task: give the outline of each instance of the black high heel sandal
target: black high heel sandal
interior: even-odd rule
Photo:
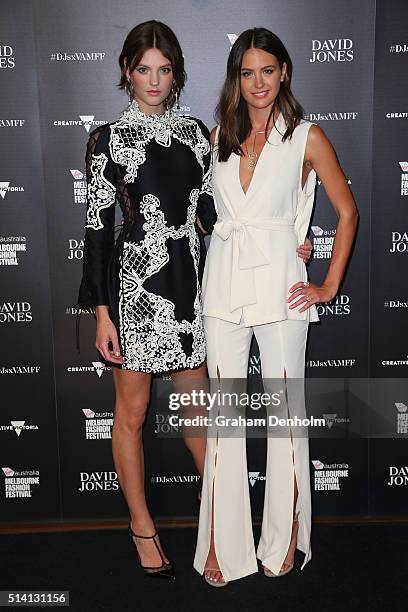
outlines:
[[[157,567],[153,567],[143,566],[141,563],[141,558],[138,550],[136,546],[137,558],[140,566],[147,576],[164,579],[175,580],[175,574],[174,569],[171,563],[166,563],[158,545],[155,539],[157,535],[157,530],[153,536],[144,536],[136,535],[133,531],[131,527],[131,523],[129,520],[128,530],[133,544],[135,544],[133,537],[144,539],[152,539],[160,555],[162,561],[162,565]]]

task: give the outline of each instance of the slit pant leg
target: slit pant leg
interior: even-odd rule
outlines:
[[[253,535],[247,467],[245,427],[234,429],[228,428],[227,436],[223,428],[209,427],[208,432],[196,551],[193,566],[199,573],[203,574],[210,545],[212,510],[212,495],[214,491],[214,541],[215,551],[220,570],[227,581],[241,578],[258,571]],[[204,317],[207,348],[207,363],[210,380],[210,390],[215,393],[217,388],[224,392],[240,390],[246,385],[250,345],[253,332],[252,328],[211,317]],[[219,411],[230,416],[237,416],[236,410],[220,406]],[[210,413],[213,418],[216,416],[214,408]]]
[[[299,523],[297,548],[305,554],[301,570],[311,558],[310,536],[311,532],[311,502],[309,460],[309,441],[307,435],[307,428],[287,428],[279,429],[270,426],[268,430],[265,493],[261,535],[257,550],[257,557],[274,573],[278,574],[286,555],[290,544],[292,524],[294,495],[294,475],[296,475],[298,497],[295,512],[299,511]],[[279,409],[279,417],[305,418],[304,386],[305,353],[308,328],[308,321],[284,320],[254,327],[254,332],[257,339],[260,352],[265,392],[275,392],[277,386],[283,386],[285,392],[282,397],[285,403]],[[274,413],[268,410],[268,415]]]

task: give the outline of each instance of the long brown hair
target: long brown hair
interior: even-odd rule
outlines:
[[[158,48],[162,53],[170,62],[172,66],[174,83],[167,100],[168,105],[171,106],[175,103],[176,96],[183,88],[187,77],[184,67],[184,60],[181,48],[178,39],[170,27],[163,23],[154,20],[150,20],[139,24],[130,31],[125,40],[119,59],[119,63],[121,70],[121,77],[118,87],[126,90],[129,95],[130,90],[126,75],[126,68],[128,68],[130,74],[140,62],[145,52],[152,48]]]
[[[279,92],[273,103],[266,125],[266,134],[271,118],[275,118],[275,109],[278,108],[282,114],[287,126],[286,132],[282,136],[282,142],[291,137],[294,130],[303,118],[304,114],[303,109],[291,92],[291,82],[293,67],[290,57],[283,43],[274,33],[264,28],[254,28],[245,31],[237,38],[231,49],[228,59],[226,77],[215,112],[215,118],[220,127],[219,131],[217,152],[219,161],[227,161],[232,153],[243,154],[241,145],[250,133],[252,127],[246,102],[242,96],[240,84],[243,55],[249,48],[255,48],[263,50],[273,55],[277,58],[280,68],[286,63],[287,67],[285,79],[281,82]]]

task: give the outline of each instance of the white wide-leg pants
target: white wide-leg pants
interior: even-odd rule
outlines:
[[[311,502],[307,429],[303,437],[290,435],[274,436],[268,434],[265,489],[261,537],[255,554],[248,480],[245,431],[235,431],[232,438],[216,431],[210,426],[208,433],[197,542],[193,566],[199,573],[203,574],[210,545],[212,498],[214,494],[214,545],[219,567],[226,581],[238,579],[258,571],[257,558],[274,573],[278,574],[287,553],[291,537],[294,495],[294,475],[297,481],[298,496],[295,512],[299,512],[299,524],[297,546],[305,555],[301,570],[311,558],[310,536],[311,528]],[[279,379],[287,385],[289,378],[303,379],[308,321],[286,320],[246,328],[243,322],[237,324],[211,317],[204,317],[207,347],[207,362],[211,386],[226,391],[231,390],[232,379],[246,380],[251,339],[254,332],[259,347],[265,391]],[[286,389],[287,415],[291,416],[289,407],[296,403],[295,413],[301,418],[305,417],[304,398],[299,396],[299,382],[303,385],[303,380],[297,382],[292,393],[290,385]],[[221,406],[221,411],[229,411]]]

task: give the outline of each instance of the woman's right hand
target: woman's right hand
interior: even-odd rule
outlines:
[[[123,363],[123,358],[120,354],[120,350],[116,328],[109,316],[108,307],[104,305],[100,305],[95,308],[97,322],[96,331],[96,338],[95,345],[97,349],[103,356],[106,360],[114,363],[121,364]],[[113,350],[109,350],[109,342],[112,343]]]

